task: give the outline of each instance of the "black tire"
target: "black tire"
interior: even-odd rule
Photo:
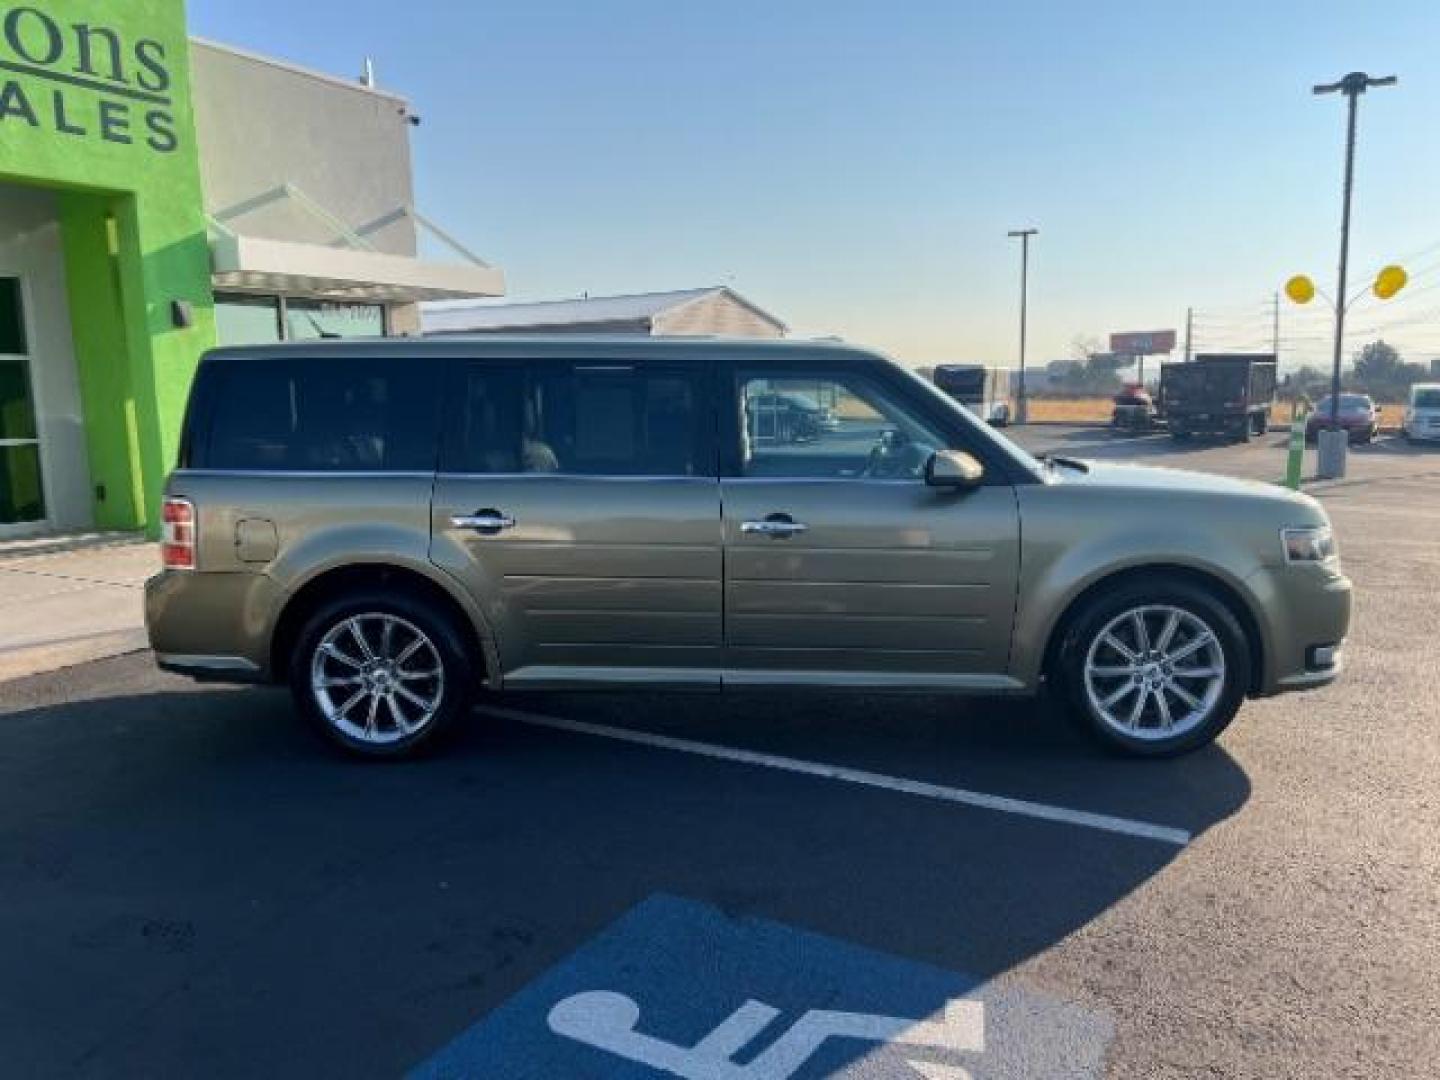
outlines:
[[[1132,756],[1152,758],[1170,757],[1190,752],[1213,742],[1233,720],[1248,691],[1251,680],[1251,655],[1243,628],[1229,607],[1204,589],[1186,580],[1158,575],[1133,578],[1113,588],[1103,588],[1087,600],[1068,623],[1056,660],[1055,678],[1064,691],[1072,718],[1090,735],[1110,750]],[[1216,691],[1213,700],[1201,695],[1208,709],[1192,726],[1184,727],[1174,736],[1164,737],[1153,695],[1141,703],[1139,719],[1143,725],[1147,713],[1155,717],[1154,732],[1132,735],[1121,730],[1100,712],[1087,687],[1086,666],[1093,645],[1097,651],[1108,647],[1094,644],[1114,621],[1139,608],[1177,609],[1190,615],[1212,633],[1224,660],[1224,674],[1215,678]],[[1112,693],[1128,682],[1123,676],[1103,686]],[[1181,687],[1189,694],[1200,689],[1196,680],[1184,680]],[[1161,689],[1167,707],[1180,700],[1172,691]],[[1163,630],[1164,613],[1153,613],[1146,617]],[[1205,654],[1213,656],[1213,647],[1206,647]]]
[[[321,734],[349,754],[372,759],[394,759],[413,755],[424,747],[432,746],[469,707],[474,687],[474,665],[466,647],[464,634],[449,614],[425,599],[400,591],[365,590],[326,601],[309,615],[298,635],[290,664],[289,683],[298,709]],[[416,681],[395,680],[424,701],[435,700],[434,707],[426,712],[399,696],[405,691],[393,690],[370,717],[377,728],[374,739],[347,729],[359,721],[334,718],[343,703],[331,698],[328,706],[312,683],[318,653],[327,637],[358,617],[362,635],[374,639],[379,626],[381,638],[387,621],[394,627],[391,657],[399,657],[419,636],[425,640],[408,659],[424,672],[433,663],[439,679],[424,679],[420,673],[407,676]],[[366,659],[358,642],[350,635],[344,663],[330,650],[321,670],[338,679],[379,677],[377,673],[363,675],[351,661]],[[400,724],[393,713],[396,707],[414,723],[414,731]],[[370,640],[369,647],[378,656],[381,652],[379,640]],[[354,708],[369,711],[369,695]],[[356,692],[373,684],[362,681]],[[336,694],[349,692],[348,685]]]

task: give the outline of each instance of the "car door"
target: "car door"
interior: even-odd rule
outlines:
[[[908,384],[908,376],[820,362],[792,368],[734,365],[724,373],[727,457],[721,487],[724,522],[726,683],[739,685],[790,682],[847,685],[928,685],[1004,689],[1016,685],[1006,676],[1019,569],[1019,530],[1016,495],[1002,469],[993,469],[983,487],[961,492],[929,487],[924,480],[925,463],[936,448],[970,450],[965,432],[971,423]],[[812,400],[832,420],[805,440],[787,440],[761,421],[756,408],[777,392]]]
[[[451,375],[447,429],[433,500],[432,559],[463,582],[487,615],[507,685],[559,687],[625,682],[688,687],[718,687],[722,645],[719,502],[711,370],[697,363],[478,360],[457,364]]]

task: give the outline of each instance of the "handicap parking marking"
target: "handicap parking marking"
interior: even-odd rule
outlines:
[[[1000,1078],[1092,1078],[1101,1076],[1114,1025],[1106,1015],[1013,985],[991,983],[758,918],[733,918],[708,904],[658,894],[643,902],[411,1072],[409,1080],[577,1080],[581,1078],[719,1080],[814,1080],[823,1076],[868,1080],[996,1080]]]
[[[613,726],[540,715],[506,708],[485,706],[478,711],[497,717],[533,726],[603,738],[863,786],[1061,824],[1119,834],[1181,847],[1187,846],[1192,838],[1190,831],[1170,826],[954,787],[819,762],[798,759]]]

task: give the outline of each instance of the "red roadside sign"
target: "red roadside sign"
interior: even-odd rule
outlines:
[[[1144,356],[1172,353],[1176,347],[1177,335],[1176,330],[1162,330],[1158,331],[1114,333],[1110,334],[1110,352],[1132,356]]]

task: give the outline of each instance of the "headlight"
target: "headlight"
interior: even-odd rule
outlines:
[[[1324,563],[1338,558],[1338,551],[1331,526],[1312,526],[1283,529],[1281,533],[1286,561],[1293,563]]]

